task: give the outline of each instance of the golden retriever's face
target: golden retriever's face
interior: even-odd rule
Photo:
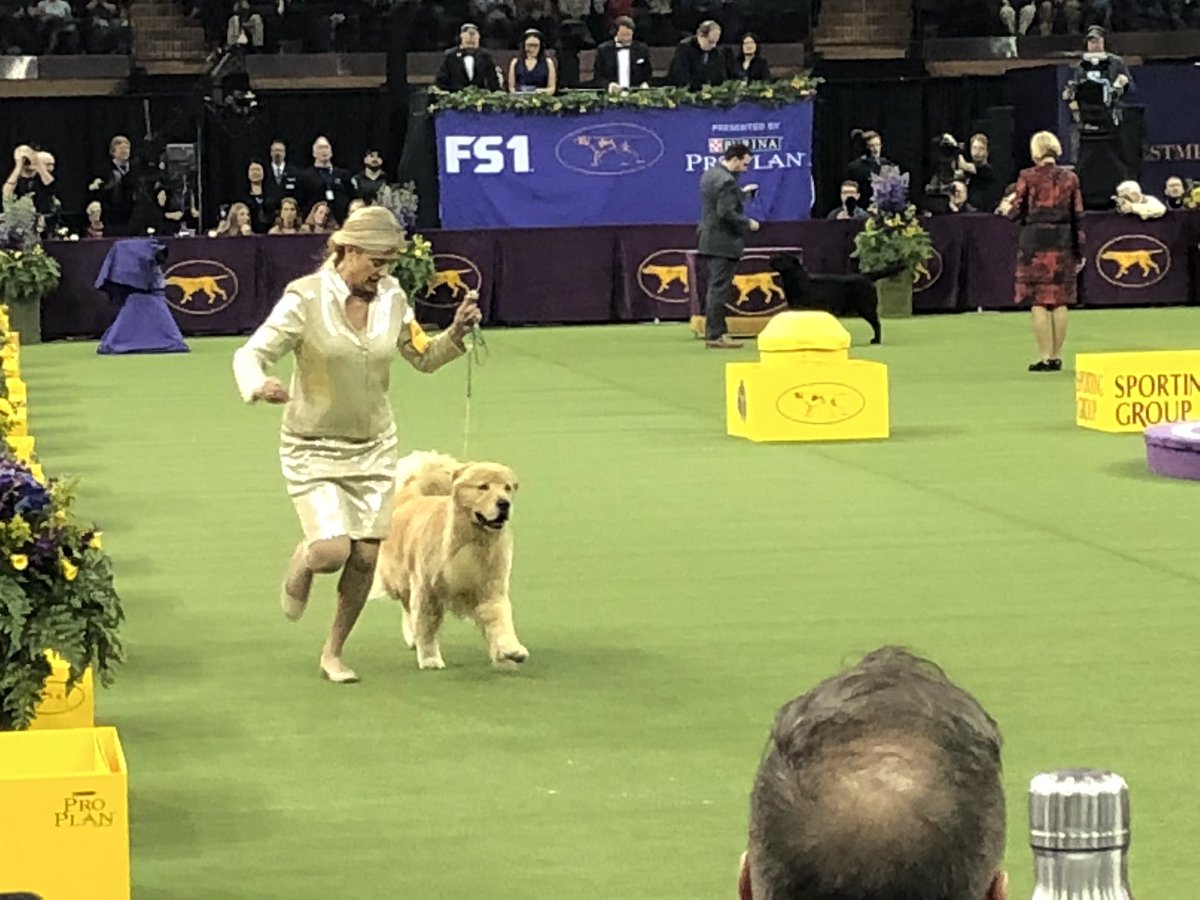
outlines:
[[[504,527],[511,515],[514,494],[518,487],[515,473],[508,467],[492,463],[470,463],[459,469],[454,478],[453,495],[457,507],[466,511],[476,525],[498,531]]]

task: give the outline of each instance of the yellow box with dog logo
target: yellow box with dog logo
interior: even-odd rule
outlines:
[[[0,875],[0,893],[26,893],[49,900],[126,900],[131,896],[129,846],[128,777],[126,762],[116,729],[110,728],[0,733]]]
[[[94,727],[95,701],[95,689],[93,672],[90,668],[85,670],[83,675],[68,693],[67,684],[70,672],[68,663],[50,651],[47,655],[51,663],[52,671],[45,681],[41,700],[36,711],[36,717],[30,726],[30,730],[39,730],[89,728]]]
[[[726,365],[726,433],[758,442],[886,439],[890,434],[887,367],[883,363],[849,359],[850,336],[837,320],[825,312],[794,312],[776,314],[758,338],[760,361]]]
[[[1077,354],[1075,362],[1076,378],[1076,424],[1081,427],[1112,433],[1141,433],[1149,426],[1165,423],[1200,420],[1200,350],[1164,351]]]

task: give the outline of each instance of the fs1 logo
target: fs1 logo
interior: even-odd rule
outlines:
[[[520,174],[531,172],[529,142],[528,135],[514,135],[506,141],[502,136],[481,136],[447,135],[444,140],[445,165],[447,174],[461,174],[465,162],[469,171],[475,174],[495,174],[510,171]]]

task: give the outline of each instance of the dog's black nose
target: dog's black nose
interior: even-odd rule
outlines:
[[[497,508],[500,513],[508,512],[511,507],[511,501],[505,498],[497,499]]]

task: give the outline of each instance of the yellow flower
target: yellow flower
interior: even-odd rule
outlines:
[[[60,509],[55,511],[53,518],[56,524],[65,524],[68,520],[67,513],[63,510]]]
[[[768,99],[773,98],[774,94],[773,89],[767,88],[769,89],[765,90],[763,96]]]
[[[95,550],[102,550],[102,532],[96,530],[91,537],[88,543],[89,548]]]
[[[24,554],[12,554],[10,557],[10,562],[13,568],[18,571],[24,571],[28,566],[28,557]]]
[[[419,248],[414,249],[413,254],[414,258],[418,259],[423,258],[424,254],[421,248],[417,247]]]
[[[61,559],[61,566],[64,577],[68,581],[74,581],[78,575],[78,567],[65,558]]]

